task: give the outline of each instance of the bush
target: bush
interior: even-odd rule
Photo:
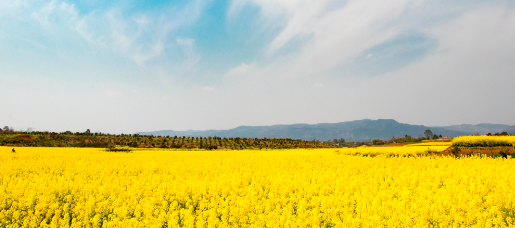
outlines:
[[[132,152],[132,148],[131,148],[127,146],[111,146],[106,149],[107,152]]]
[[[383,140],[377,139],[375,139],[372,141],[373,145],[384,145],[385,144]]]

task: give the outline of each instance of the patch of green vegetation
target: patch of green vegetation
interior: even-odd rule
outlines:
[[[132,152],[132,148],[131,148],[127,146],[111,146],[106,149],[107,152]]]
[[[115,135],[99,133],[82,132],[82,133],[63,132],[59,133],[53,132],[26,132],[22,133],[12,132],[0,134],[0,146],[33,147],[85,147],[108,148],[124,147],[137,148],[162,148],[185,149],[202,149],[206,150],[227,149],[233,150],[252,149],[283,149],[306,148],[335,148],[340,146],[325,144],[316,140],[310,141],[297,139],[279,138],[241,138],[237,137],[233,138],[209,137],[164,136],[143,135],[135,134],[125,134]]]

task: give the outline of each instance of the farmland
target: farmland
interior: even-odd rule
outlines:
[[[65,148],[21,147],[13,154],[10,147],[0,147],[0,227],[235,227],[449,227],[453,226],[502,227],[515,225],[515,182],[510,174],[515,172],[515,159],[490,158],[473,156],[460,158],[431,156],[355,156],[346,154],[346,149],[243,150],[173,150],[169,149],[135,150],[131,153],[113,153],[94,148]],[[404,147],[423,152],[428,148],[424,146]]]
[[[507,147],[511,147],[515,146],[515,136],[461,136],[463,137],[458,137],[453,140],[452,142],[452,146],[457,147],[499,147],[503,146]]]

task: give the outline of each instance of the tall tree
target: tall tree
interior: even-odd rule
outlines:
[[[431,139],[433,134],[431,131],[432,130],[426,129],[424,133],[424,134],[426,137],[426,139]]]

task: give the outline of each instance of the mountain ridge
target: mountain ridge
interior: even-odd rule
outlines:
[[[212,136],[225,137],[266,138],[287,138],[309,140],[328,140],[337,138],[343,138],[349,141],[361,141],[371,139],[389,139],[394,136],[399,137],[406,135],[410,135],[414,137],[422,136],[425,130],[429,129],[435,134],[452,137],[464,135],[492,133],[506,131],[509,133],[515,133],[515,126],[500,124],[492,124],[484,123],[473,125],[467,124],[444,126],[435,126],[413,125],[404,123],[400,123],[392,119],[379,119],[375,120],[367,119],[358,120],[334,123],[302,124],[282,124],[266,126],[239,126],[235,128],[224,130],[207,130],[203,131],[195,130],[181,131],[165,130],[146,132],[139,132],[136,134],[147,135],[175,136],[206,137]]]

